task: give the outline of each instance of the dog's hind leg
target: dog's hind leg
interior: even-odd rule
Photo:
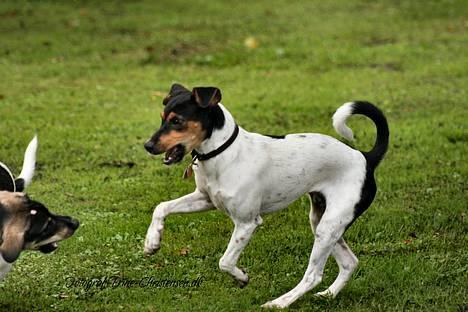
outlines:
[[[320,213],[315,214],[311,211],[311,222],[319,219],[315,229],[315,239],[308,266],[304,276],[297,286],[290,291],[278,298],[263,305],[262,307],[269,308],[283,308],[287,307],[301,296],[315,287],[321,282],[325,264],[328,258],[334,249],[336,244],[343,235],[347,225],[351,222],[353,217],[352,213],[354,205],[357,202],[345,196],[340,197],[338,194],[332,199],[327,196],[327,201],[326,208],[319,220]]]
[[[333,249],[332,254],[336,261],[338,265],[339,269],[339,273],[336,279],[329,288],[321,292],[316,293],[316,296],[327,297],[334,298],[341,290],[345,286],[347,282],[351,277],[358,264],[358,260],[346,243],[343,238],[340,238],[335,245]]]
[[[324,291],[317,293],[316,296],[331,297],[335,297],[345,285],[352,275],[358,264],[358,260],[346,243],[342,236],[334,246],[332,251],[332,255],[335,259],[339,268],[339,275],[330,287]],[[310,193],[311,207],[309,218],[312,230],[315,235],[316,228],[326,208],[326,199],[321,193],[315,192]]]
[[[160,248],[160,243],[164,227],[164,220],[167,215],[177,213],[188,213],[205,211],[214,208],[214,206],[209,199],[208,195],[197,190],[192,193],[171,201],[161,203],[154,209],[152,221],[146,235],[144,251],[147,255],[153,254],[155,252]]]

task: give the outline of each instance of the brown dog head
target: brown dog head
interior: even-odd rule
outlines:
[[[79,225],[79,221],[67,216],[60,216],[50,213],[44,205],[31,199],[24,193],[0,191],[0,254],[6,262],[13,263],[18,257],[22,250],[38,250],[44,253],[48,253],[54,251],[58,247],[57,243],[71,236]]]

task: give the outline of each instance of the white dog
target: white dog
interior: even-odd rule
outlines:
[[[146,150],[152,154],[166,153],[164,163],[169,165],[180,162],[187,153],[192,151],[193,161],[191,167],[187,168],[185,175],[191,175],[191,170],[195,172],[196,190],[192,193],[174,200],[160,203],[154,210],[152,221],[147,233],[144,253],[151,254],[159,249],[164,226],[164,218],[170,214],[198,212],[216,208],[226,213],[232,220],[235,227],[226,251],[219,262],[220,269],[230,274],[244,286],[248,281],[248,275],[236,266],[239,257],[258,225],[262,224],[262,215],[283,209],[304,194],[309,194],[311,198],[310,222],[315,238],[308,267],[303,278],[295,288],[278,298],[263,305],[268,308],[285,308],[321,282],[325,263],[331,253],[339,265],[339,275],[332,285],[318,295],[334,297],[343,288],[357,266],[358,260],[343,239],[344,232],[370,205],[376,193],[374,171],[387,150],[389,133],[387,121],[380,110],[368,102],[358,102],[346,103],[337,110],[333,117],[333,124],[337,132],[349,140],[353,139],[352,131],[345,125],[346,119],[353,114],[362,114],[373,120],[377,128],[376,144],[370,152],[360,152],[329,136],[318,134],[290,134],[283,137],[271,137],[249,132],[237,126],[233,117],[221,103],[221,91],[212,87],[195,88],[191,91],[175,83],[163,102],[165,106],[160,129],[145,144]]]

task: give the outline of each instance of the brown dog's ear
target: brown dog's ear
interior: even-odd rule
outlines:
[[[191,92],[183,86],[179,84],[176,83],[172,85],[168,95],[164,98],[163,103],[163,105],[167,105],[168,101],[169,103],[170,98],[178,94],[185,92]]]
[[[192,90],[192,94],[193,98],[198,105],[203,108],[204,108],[217,105],[221,100],[221,92],[218,88],[214,87],[197,87]]]
[[[3,241],[0,247],[0,253],[3,258],[6,262],[11,263],[15,262],[23,249],[24,242],[23,233],[21,232],[16,232],[11,229],[3,233]]]

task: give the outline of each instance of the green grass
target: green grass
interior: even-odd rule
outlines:
[[[161,251],[150,259],[143,256],[143,241],[155,204],[193,191],[194,180],[181,180],[184,165],[164,167],[160,158],[149,158],[141,145],[158,126],[162,107],[159,92],[166,92],[174,81],[191,86],[214,85],[222,89],[224,103],[244,128],[260,133],[319,132],[335,136],[329,119],[338,105],[357,98],[375,102],[387,115],[391,130],[391,147],[377,174],[379,192],[373,205],[345,235],[361,263],[352,280],[334,301],[318,300],[310,292],[291,306],[291,310],[318,311],[462,311],[468,309],[467,191],[468,7],[465,1],[267,1],[210,1],[191,2],[183,1],[1,1],[0,6],[0,159],[19,173],[24,149],[36,130],[40,138],[37,175],[28,193],[58,213],[74,215],[82,222],[80,230],[53,254],[23,253],[14,270],[0,285],[0,310],[147,311],[251,311],[295,286],[305,271],[313,239],[308,222],[308,202],[304,197],[280,213],[268,216],[242,255],[239,265],[247,268],[252,282],[240,290],[228,275],[219,272],[217,263],[227,244],[232,227],[229,217],[217,212],[168,217]],[[109,287],[102,290],[67,286],[70,278],[102,278],[107,276],[138,280],[149,276],[159,279],[204,279],[199,288],[173,288]],[[371,122],[356,116],[350,123],[357,136],[356,148],[367,149],[372,145],[375,131]],[[320,291],[332,283],[338,271],[333,260],[328,261]],[[244,46],[244,40],[253,35],[260,45],[251,51]]]

